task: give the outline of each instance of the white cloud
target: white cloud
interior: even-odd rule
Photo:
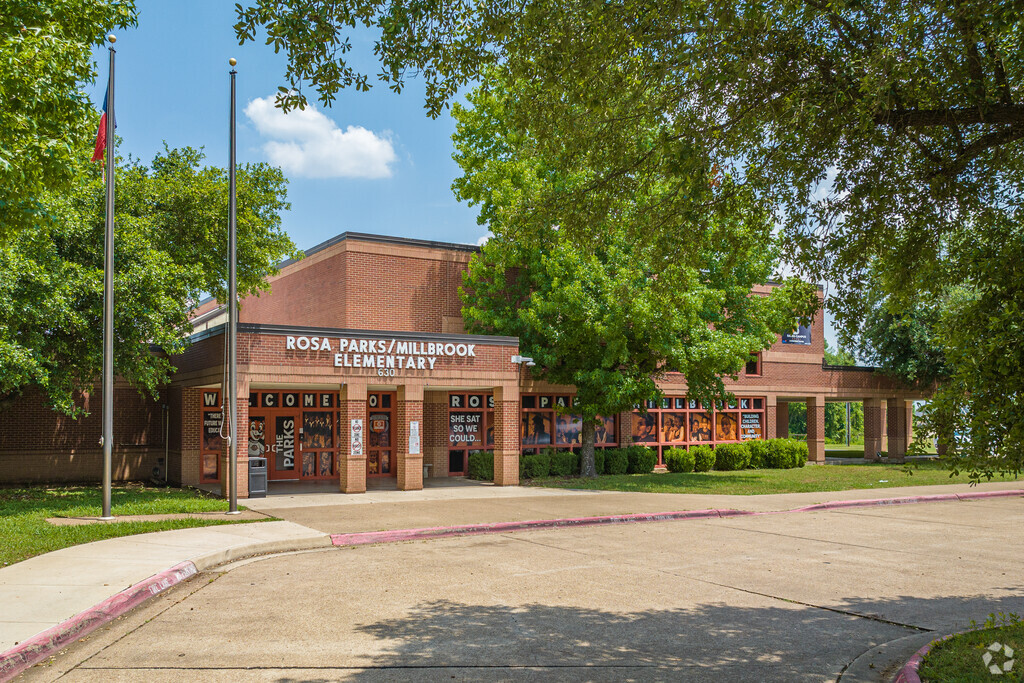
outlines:
[[[477,246],[483,246],[493,235],[489,230],[487,233],[479,238],[476,243]]]
[[[286,173],[309,178],[333,178],[337,177],[377,179],[391,177],[391,166],[397,158],[388,134],[380,135],[360,126],[349,126],[343,131],[333,121],[310,105],[304,110],[293,110],[286,115],[274,105],[275,96],[253,99],[243,111],[264,138],[271,138],[262,146],[271,163],[280,166]]]

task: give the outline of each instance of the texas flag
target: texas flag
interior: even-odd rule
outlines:
[[[94,152],[91,162],[102,161],[104,158],[107,136],[107,113],[108,105],[107,101],[109,94],[109,82],[104,96],[103,112],[100,121],[94,148]],[[116,118],[114,124],[116,129]]]

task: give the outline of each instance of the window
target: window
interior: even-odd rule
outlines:
[[[645,402],[646,412],[641,413],[638,406],[632,416],[633,442],[656,450],[661,464],[665,448],[684,447],[703,444],[709,445],[763,438],[764,412],[764,398],[738,397],[730,399],[726,402],[717,401],[714,406],[703,405],[698,400],[685,397],[667,397],[659,401]]]
[[[462,475],[468,472],[468,456],[474,453],[494,449],[494,395],[470,393],[449,393],[448,423],[449,427],[449,458],[448,471],[449,475]]]
[[[524,454],[536,453],[547,448],[578,451],[582,443],[583,420],[581,415],[563,412],[576,404],[575,395],[523,394],[521,398],[521,443]],[[599,416],[595,429],[595,448],[611,447],[617,445],[616,417]]]
[[[761,376],[761,355],[759,351],[758,353],[751,353],[746,364],[745,373],[748,376]]]

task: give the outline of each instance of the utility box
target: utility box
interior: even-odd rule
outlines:
[[[250,457],[248,461],[249,483],[249,498],[259,498],[266,497],[267,493],[267,459],[262,457]]]

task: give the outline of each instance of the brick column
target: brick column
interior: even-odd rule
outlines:
[[[183,387],[181,391],[181,411],[180,418],[181,440],[180,480],[183,485],[198,485],[200,481],[200,448],[202,433],[201,389],[196,387]]]
[[[788,402],[781,401],[777,401],[776,414],[776,423],[775,438],[789,438],[789,419]]]
[[[809,451],[808,462],[824,465],[825,459],[824,447],[825,443],[825,403],[824,396],[811,396],[806,398],[807,416],[807,442]]]
[[[632,431],[633,427],[632,411],[619,413],[619,433],[617,436],[619,447],[626,447],[633,444],[633,435]]]
[[[493,391],[494,401],[494,429],[495,441],[493,454],[494,460],[494,484],[500,486],[513,486],[519,484],[519,459],[521,448],[519,429],[520,402],[518,385],[508,387],[495,387]]]
[[[396,468],[397,486],[398,490],[421,490],[423,486],[423,407],[424,391],[422,385],[406,385],[398,387],[396,413],[396,446],[397,464]],[[420,437],[419,452],[415,454],[409,453],[410,422],[418,422]]]
[[[248,381],[239,378],[236,402],[236,424],[234,430],[234,437],[237,443],[237,467],[236,471],[237,495],[239,499],[248,498],[248,428],[249,392]],[[230,454],[228,442],[224,439],[221,451],[219,476],[221,487],[221,495],[227,499],[229,493],[227,485],[230,470]],[[228,420],[227,396],[222,397],[225,401],[224,420]]]
[[[338,460],[339,490],[344,493],[362,493],[366,491],[366,416],[367,388],[365,384],[345,385],[339,393]],[[352,455],[351,450],[351,419],[359,419],[363,421],[363,450],[361,455]]]
[[[864,424],[864,458],[870,461],[877,460],[877,454],[883,450],[883,439],[884,427],[882,401],[876,398],[867,398],[863,400]]]
[[[765,410],[765,423],[763,427],[762,439],[767,439],[772,438],[777,432],[777,416],[778,404],[776,395],[769,395],[766,397]]]
[[[886,421],[888,441],[888,455],[890,460],[897,462],[904,462],[908,443],[907,402],[901,398],[889,398],[887,402]]]

